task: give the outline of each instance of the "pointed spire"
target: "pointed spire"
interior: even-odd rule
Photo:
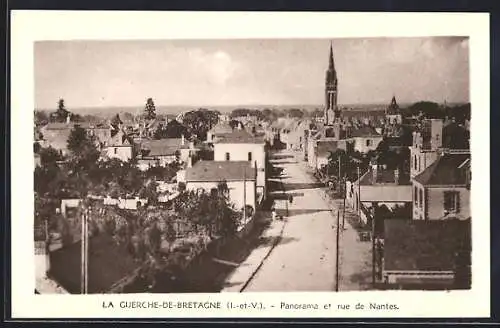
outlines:
[[[334,66],[333,49],[332,42],[330,42],[330,46],[329,63],[329,68],[330,70],[334,70],[335,69]]]

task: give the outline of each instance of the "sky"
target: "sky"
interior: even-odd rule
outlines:
[[[46,109],[55,108],[59,98],[64,98],[67,107],[143,106],[147,97],[152,97],[157,105],[211,106],[242,105],[322,105],[324,101],[324,84],[331,42],[338,79],[338,104],[358,104],[389,103],[394,94],[401,104],[425,100],[440,102],[469,102],[469,39],[462,37],[426,37],[428,38],[313,39],[197,40],[98,41],[43,41],[35,43],[35,107]]]

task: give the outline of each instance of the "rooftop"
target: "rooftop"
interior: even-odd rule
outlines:
[[[470,162],[470,154],[457,153],[459,154],[446,154],[441,156],[437,160],[413,179],[423,185],[467,185],[467,178],[465,174],[464,166]]]
[[[413,271],[417,270],[426,271],[452,271],[455,269],[456,253],[459,250],[461,243],[470,244],[470,220],[465,221],[453,220],[443,220],[427,221],[404,219],[386,219],[384,223],[384,270],[407,271]]]
[[[63,123],[59,123],[55,122],[57,123],[49,123],[43,127],[44,129],[49,130],[62,130],[73,129],[74,126],[80,126],[81,128],[88,129],[110,129],[110,125],[103,123],[99,123],[79,122]]]
[[[382,135],[377,132],[374,127],[369,126],[365,125],[359,128],[355,129],[353,129],[350,134],[351,136],[352,137],[382,137]]]
[[[243,181],[246,177],[246,180],[255,180],[256,173],[254,168],[252,168],[251,163],[247,161],[199,161],[190,168],[186,169],[186,182],[216,182],[224,180],[227,181]]]
[[[262,137],[257,137],[245,130],[235,130],[230,133],[220,136],[220,141],[219,139],[218,143],[224,143],[228,144],[237,143],[246,144],[253,143],[257,144],[264,143],[264,141]]]
[[[375,184],[384,184],[405,185],[410,184],[409,181],[405,181],[404,177],[402,176],[402,172],[399,172],[399,177],[397,182],[396,179],[396,170],[391,170],[380,167],[377,170],[376,178],[374,181],[374,173],[373,169],[369,169],[360,179],[360,185],[364,185],[367,186]]]
[[[142,263],[134,260],[127,249],[125,244],[119,246],[107,233],[102,233],[94,237],[89,238],[89,278],[88,293],[104,293],[110,289],[116,282],[133,273]],[[81,267],[81,244],[78,242],[71,245],[52,252],[50,254],[51,265],[50,274],[58,283],[71,293],[80,293]]]

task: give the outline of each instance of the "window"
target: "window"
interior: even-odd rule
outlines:
[[[420,209],[423,209],[423,190],[421,189],[419,189],[419,205]]]
[[[230,153],[228,152],[226,152],[225,157],[226,161],[229,161],[230,159]]]
[[[417,170],[417,157],[418,156],[414,155],[414,170]]]
[[[418,204],[418,191],[417,187],[414,187],[414,205],[417,206]]]
[[[326,130],[325,135],[328,138],[335,138],[335,133],[334,129],[330,128]]]
[[[421,171],[421,158],[419,155],[418,162],[418,171]]]
[[[368,139],[366,141],[366,146],[371,146],[372,144],[372,140]]]
[[[451,212],[455,213],[459,213],[460,211],[460,196],[458,191],[445,191],[444,194],[444,210],[449,213]]]
[[[251,161],[252,159],[252,153],[250,152],[248,152],[248,161]]]
[[[114,150],[114,154],[117,154],[117,148],[115,146]]]

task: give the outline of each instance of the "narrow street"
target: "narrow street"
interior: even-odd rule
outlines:
[[[293,203],[288,205],[288,215],[284,215],[286,220],[281,238],[268,257],[244,290],[246,292],[263,291],[330,291],[335,290],[336,246],[336,218],[330,210],[328,204],[322,197],[321,185],[305,171],[303,164],[297,163],[293,154],[284,151],[279,154],[285,159],[280,161],[280,166],[284,168],[282,181],[286,194],[293,196]]]

